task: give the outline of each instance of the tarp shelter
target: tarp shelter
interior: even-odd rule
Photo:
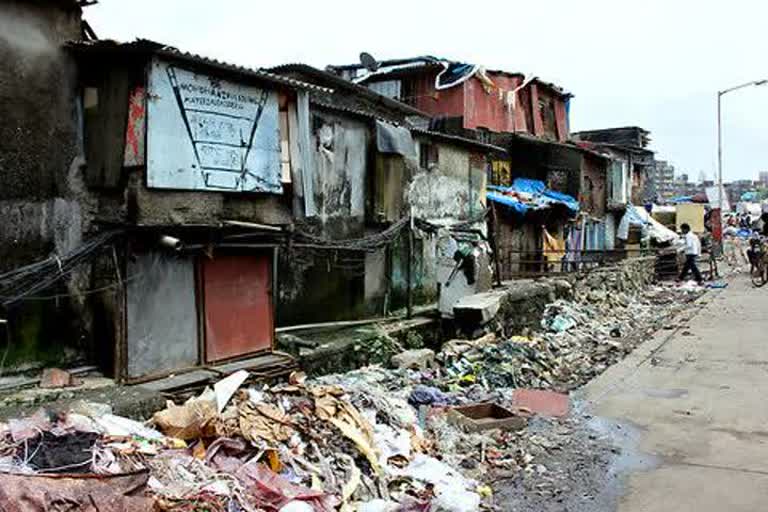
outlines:
[[[567,207],[570,213],[575,214],[579,212],[579,203],[575,198],[569,195],[547,189],[543,181],[524,178],[516,178],[511,187],[488,186],[487,199],[496,203],[506,206],[523,215],[530,210],[538,210],[551,207],[556,204],[561,204]]]
[[[619,225],[617,232],[617,237],[623,240],[627,240],[629,236],[629,229],[631,225],[639,226],[643,229],[644,237],[646,233],[652,239],[659,243],[673,242],[679,238],[677,233],[668,228],[659,222],[650,215],[645,208],[637,206],[629,205]]]

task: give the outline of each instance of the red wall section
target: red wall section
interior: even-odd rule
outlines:
[[[469,129],[482,128],[497,132],[511,132],[518,131],[524,128],[524,115],[515,115],[515,111],[506,105],[506,92],[513,90],[519,86],[522,81],[522,77],[488,73],[497,88],[489,93],[485,91],[481,82],[474,77],[464,82],[465,98],[465,108],[464,127]]]
[[[464,87],[458,86],[439,91],[434,88],[436,72],[413,78],[413,101],[409,102],[416,108],[435,117],[456,117],[463,116],[465,113]]]

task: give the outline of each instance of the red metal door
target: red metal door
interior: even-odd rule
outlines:
[[[215,362],[264,350],[271,349],[273,336],[273,313],[271,293],[271,254],[259,254],[257,255],[217,255],[212,259],[204,259],[202,269],[205,321],[205,362]]]

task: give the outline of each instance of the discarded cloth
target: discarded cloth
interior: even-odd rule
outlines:
[[[429,386],[419,385],[412,390],[408,400],[409,403],[415,407],[422,405],[447,405],[450,401],[447,395],[437,388]]]
[[[284,506],[294,501],[303,501],[309,503],[316,512],[332,512],[339,503],[338,498],[320,491],[294,484],[282,476],[273,472],[263,464],[252,462],[244,465],[236,472],[236,476],[245,488],[247,494],[256,506],[268,512],[280,510]]]

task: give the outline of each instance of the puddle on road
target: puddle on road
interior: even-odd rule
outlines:
[[[620,501],[626,490],[627,477],[632,473],[654,470],[662,464],[662,458],[641,451],[639,447],[644,432],[642,428],[628,421],[595,416],[591,416],[586,403],[575,401],[573,405],[574,414],[580,414],[590,418],[586,423],[595,435],[614,447],[612,460],[607,468],[600,499],[595,501],[603,505],[585,509],[591,511],[600,511],[617,510]],[[659,395],[663,398],[673,398],[686,395],[687,390],[677,389],[666,390],[645,390]]]
[[[684,397],[688,395],[688,390],[684,389],[675,388],[669,389],[655,389],[647,388],[642,390],[645,395],[652,398],[657,398],[672,399]]]
[[[588,422],[588,426],[598,434],[606,438],[620,450],[609,471],[619,476],[624,476],[629,472],[646,471],[657,468],[661,462],[661,458],[640,451],[639,446],[643,432],[641,428],[627,421],[618,421],[614,419],[598,417],[593,417]]]

